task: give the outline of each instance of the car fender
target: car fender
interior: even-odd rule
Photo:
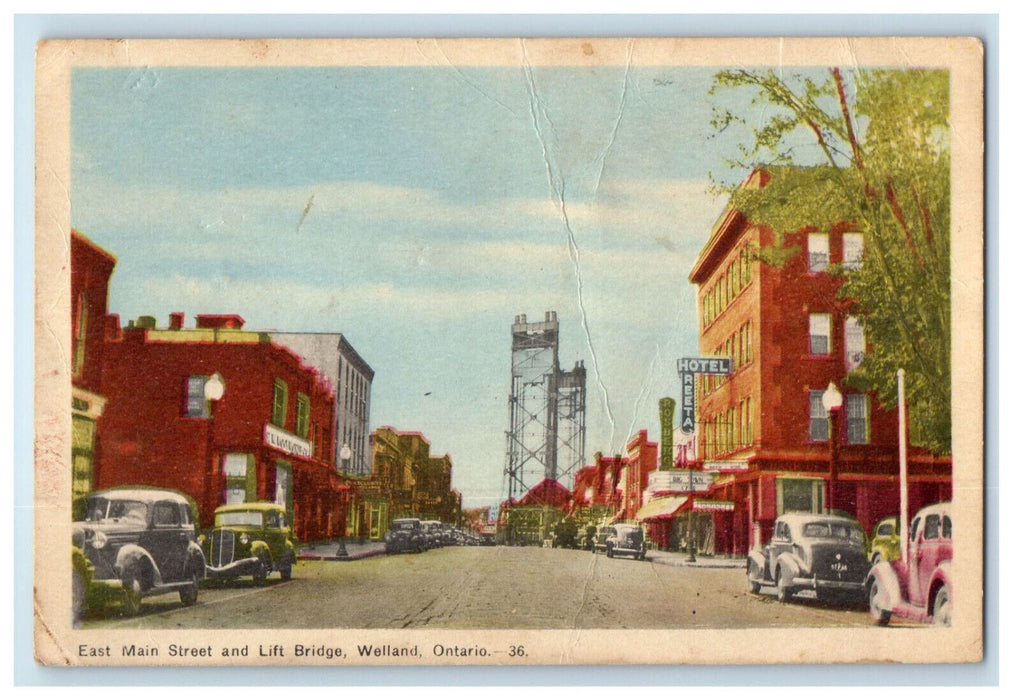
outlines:
[[[114,568],[119,577],[123,578],[127,572],[136,567],[142,567],[151,573],[151,580],[146,582],[151,586],[163,585],[162,577],[158,567],[149,552],[135,544],[126,544],[119,549]]]
[[[264,556],[269,561],[271,566],[274,565],[271,549],[265,541],[259,540],[254,540],[250,546],[250,556],[254,558],[261,558]]]
[[[885,611],[892,611],[898,607],[902,606],[903,600],[900,577],[895,569],[889,561],[883,561],[873,566],[866,579],[866,585],[869,592],[873,582],[877,581],[879,585],[879,591],[874,600],[876,606]]]
[[[778,580],[778,573],[781,566],[785,564],[787,569],[791,572],[793,577],[799,577],[803,570],[800,559],[790,552],[782,552],[776,561],[775,568],[775,575],[774,580]]]
[[[286,540],[285,545],[285,552],[283,565],[293,565],[297,559],[295,546],[290,540]]]
[[[951,570],[951,560],[945,560],[937,565],[933,573],[927,589],[928,593],[927,607],[929,615],[931,612],[931,608],[934,602],[934,597],[931,592],[944,585],[949,588],[950,600],[953,599],[952,579]]]
[[[200,543],[196,541],[192,541],[188,543],[187,552],[187,556],[189,563],[198,567],[200,571],[200,578],[205,577],[206,562],[206,558]]]
[[[766,560],[763,552],[759,550],[752,550],[748,555],[747,567],[748,567],[749,572],[752,566],[757,568],[759,578],[764,579],[769,577],[769,573],[766,569]]]

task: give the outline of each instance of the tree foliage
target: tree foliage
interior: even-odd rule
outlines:
[[[749,141],[730,165],[744,173],[761,166],[772,176],[764,189],[731,186],[732,205],[754,222],[768,226],[777,233],[776,249],[788,251],[781,234],[813,227],[827,231],[834,223],[849,222],[864,235],[864,262],[858,270],[832,269],[846,279],[840,291],[864,320],[868,349],[863,364],[847,378],[853,386],[874,391],[882,405],[896,404],[896,369],[905,368],[911,421],[911,442],[943,455],[951,449],[950,219],[949,76],[945,70],[868,70],[844,74],[835,67],[824,76],[782,76],[773,71],[730,70],[717,74],[712,95],[732,90],[750,92],[752,110],[740,113],[766,116],[755,126],[720,105],[712,125],[720,132],[739,124],[749,127]],[[774,251],[762,251],[764,261],[781,264],[783,258]]]

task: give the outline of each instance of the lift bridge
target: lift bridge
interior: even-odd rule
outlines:
[[[573,486],[569,478],[584,465],[586,371],[582,361],[576,362],[572,371],[564,371],[559,368],[558,347],[559,326],[556,311],[547,311],[543,322],[528,323],[525,314],[516,315],[512,328],[512,383],[508,403],[509,423],[504,481],[510,499],[518,498],[544,479],[558,480],[569,489]]]

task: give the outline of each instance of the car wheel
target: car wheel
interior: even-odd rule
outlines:
[[[949,590],[947,586],[942,586],[936,595],[933,607],[933,623],[940,626],[951,626],[951,602]]]
[[[281,566],[279,570],[280,572],[281,580],[286,581],[291,580],[292,576],[292,564],[288,564],[284,566]]]
[[[749,593],[758,594],[761,589],[761,585],[757,578],[757,568],[749,565],[746,573],[747,583],[747,589]]]
[[[790,601],[792,594],[789,585],[789,581],[790,577],[785,567],[780,564],[776,578],[777,599],[779,602],[786,603]]]
[[[192,568],[189,578],[189,584],[184,588],[179,591],[180,599],[184,606],[190,606],[195,604],[198,599],[198,586],[199,576],[196,570]]]
[[[123,610],[126,615],[130,616],[134,616],[140,613],[143,588],[142,583],[139,577],[136,573],[132,572],[124,579],[123,584],[124,595],[123,602]]]
[[[607,558],[612,558],[614,557],[612,545],[607,545],[606,550],[606,554]]]
[[[269,566],[264,556],[259,556],[257,564],[255,565],[255,569],[252,575],[253,581],[256,585],[263,585],[265,582],[269,572]]]
[[[871,582],[868,591],[869,613],[874,622],[879,625],[884,626],[888,624],[891,618],[891,611],[883,610],[878,606],[877,601],[880,594],[880,582],[876,579]]]

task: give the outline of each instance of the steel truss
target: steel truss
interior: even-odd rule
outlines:
[[[564,372],[559,368],[558,349],[558,321],[555,312],[546,312],[544,322],[528,323],[524,314],[517,316],[512,327],[513,340],[511,358],[512,381],[508,404],[507,452],[504,476],[509,498],[518,498],[543,479],[566,481],[584,464],[585,428],[586,372],[582,361],[577,362],[572,371]]]

